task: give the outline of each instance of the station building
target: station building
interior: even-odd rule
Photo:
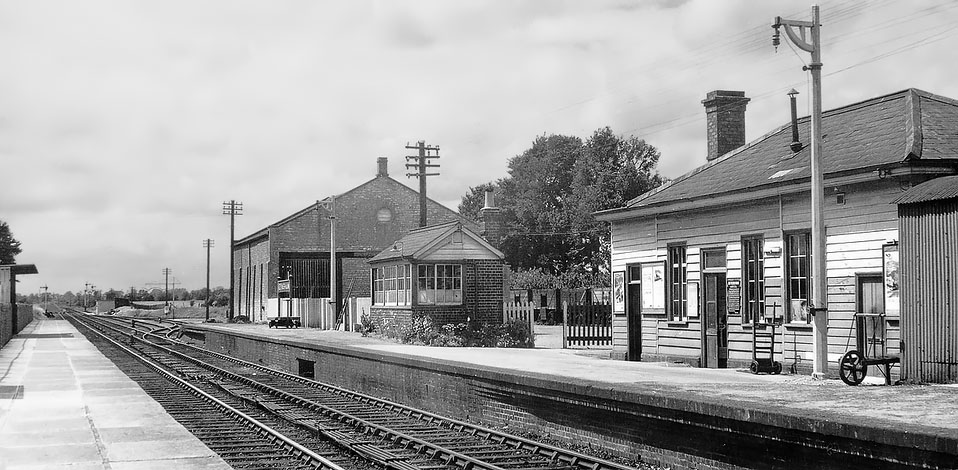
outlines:
[[[371,296],[368,260],[390,246],[411,230],[419,226],[419,193],[390,177],[386,157],[380,157],[377,162],[377,174],[374,178],[342,194],[325,198],[234,242],[234,294],[235,315],[245,315],[252,321],[264,321],[267,316],[288,315],[298,316],[307,313],[298,310],[320,309],[330,296],[331,281],[330,272],[330,216],[336,214],[336,290],[338,299]],[[433,200],[427,199],[427,219],[430,224],[456,222],[473,228],[475,224]]]
[[[0,266],[0,348],[4,345],[15,335],[33,320],[32,305],[18,305],[16,301],[17,294],[16,289],[17,275],[38,274],[36,266],[32,264],[9,264]]]
[[[707,113],[708,151],[706,164],[617,208],[597,213],[597,219],[611,222],[613,290],[620,293],[613,307],[613,359],[680,362],[712,368],[748,366],[753,359],[754,325],[777,325],[775,359],[794,372],[811,373],[813,361],[812,325],[803,307],[810,293],[810,118],[795,119],[750,143],[745,142],[745,109],[748,101],[743,92],[713,91],[703,100]],[[899,207],[894,201],[906,191],[925,182],[958,173],[958,101],[912,88],[826,111],[823,115],[827,293],[827,351],[829,374],[836,374],[838,362],[847,350],[854,349],[856,312],[884,315],[871,337],[891,356],[909,352],[902,349],[901,283],[930,281],[899,277]],[[952,230],[946,242],[958,247],[958,235]],[[906,348],[919,347],[923,338],[912,338]]]
[[[489,323],[501,323],[503,316],[503,300],[507,291],[504,255],[475,231],[460,222],[452,222],[413,230],[370,260],[373,293],[370,317],[373,321],[388,320],[406,324],[415,317],[430,317],[436,324],[461,323],[470,320]]]

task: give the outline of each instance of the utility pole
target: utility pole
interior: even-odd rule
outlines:
[[[206,298],[205,319],[209,323],[210,315],[210,250],[214,245],[214,240],[210,239],[205,239],[203,242],[203,247],[206,248],[207,261],[206,266]]]
[[[317,226],[320,227],[320,206],[329,211],[330,229],[330,301],[329,299],[330,307],[334,310],[338,320],[339,310],[339,302],[337,290],[338,273],[337,269],[336,242],[336,234],[337,222],[335,204],[335,196],[331,196],[328,201],[324,202],[317,201]]]
[[[427,168],[438,168],[439,164],[433,164],[428,160],[440,158],[439,153],[439,146],[427,146],[424,141],[420,141],[414,146],[406,145],[405,149],[418,150],[418,155],[405,157],[407,162],[412,161],[416,163],[406,163],[406,169],[415,169],[416,173],[407,173],[406,177],[415,177],[419,178],[420,221],[419,227],[423,227],[427,225],[427,213],[426,176],[438,176],[439,172],[433,173],[427,173]]]
[[[88,301],[89,291],[91,284],[85,281],[84,285],[83,296],[82,294],[81,301],[82,307],[84,311],[86,310]]]
[[[803,69],[810,71],[812,78],[811,153],[811,226],[812,277],[809,313],[812,317],[813,331],[814,370],[813,377],[821,379],[825,378],[828,369],[827,348],[827,299],[826,256],[826,237],[823,202],[824,194],[823,171],[821,72],[821,50],[819,10],[818,5],[812,5],[812,21],[791,20],[775,17],[772,26],[775,30],[773,37],[773,44],[777,50],[780,40],[780,29],[783,28],[789,40],[799,48],[811,54],[811,62]]]
[[[229,268],[230,272],[229,305],[228,320],[232,321],[235,313],[234,306],[234,287],[235,283],[234,262],[234,251],[233,246],[235,242],[235,216],[242,215],[243,203],[231,200],[222,204],[223,214],[230,216],[230,243],[229,247],[230,253],[230,263]]]
[[[172,271],[170,268],[163,268],[162,273],[165,278],[164,285],[165,283],[165,293],[164,298],[166,305],[169,305],[169,276]]]

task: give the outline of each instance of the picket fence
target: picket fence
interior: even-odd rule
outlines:
[[[536,308],[534,304],[526,302],[521,302],[517,303],[511,302],[503,302],[503,324],[513,320],[523,322],[528,324],[530,333],[534,334],[534,323]]]

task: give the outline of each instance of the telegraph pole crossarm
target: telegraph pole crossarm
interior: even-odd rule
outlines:
[[[406,177],[419,177],[420,221],[419,227],[423,227],[427,225],[427,214],[426,177],[431,176],[438,176],[439,172],[433,173],[427,173],[427,168],[438,168],[439,164],[433,164],[428,161],[431,159],[439,159],[439,146],[427,146],[424,141],[419,141],[416,145],[412,146],[408,144],[404,148],[418,151],[418,155],[405,157],[407,162],[414,162],[405,164],[405,168],[417,170],[415,173],[407,173]]]
[[[777,47],[780,42],[780,29],[784,28],[786,35],[791,42],[801,49],[811,54],[811,62],[804,69],[810,71],[812,80],[811,149],[811,274],[809,306],[808,311],[812,318],[813,334],[814,368],[813,377],[821,379],[826,377],[828,368],[827,311],[826,230],[824,216],[824,192],[822,128],[821,49],[819,9],[818,5],[812,5],[812,21],[791,20],[775,17],[772,26],[775,30],[773,37],[773,46]]]

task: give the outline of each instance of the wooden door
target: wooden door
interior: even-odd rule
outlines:
[[[704,286],[702,295],[703,303],[703,345],[702,349],[703,367],[714,368],[727,368],[728,350],[727,311],[726,298],[726,273],[704,273],[703,278]]]
[[[641,329],[641,285],[637,282],[629,282],[626,287],[627,293],[627,303],[626,307],[627,315],[628,343],[627,360],[632,361],[640,361],[642,352]]]

